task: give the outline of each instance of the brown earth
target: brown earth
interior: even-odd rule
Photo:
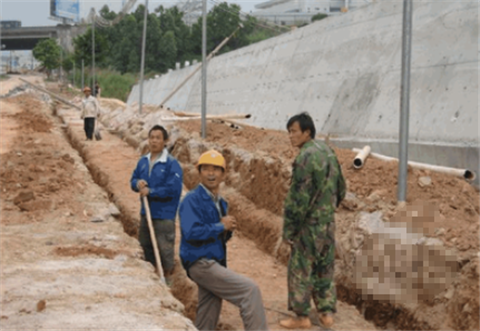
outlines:
[[[265,130],[246,127],[242,130],[236,130],[218,122],[208,125],[209,131],[207,140],[224,147],[232,155],[228,162],[238,167],[228,175],[224,194],[230,202],[232,211],[239,220],[239,229],[229,245],[229,267],[254,279],[260,286],[267,311],[270,328],[277,328],[277,320],[283,317],[278,311],[286,311],[286,262],[289,250],[279,246],[278,239],[281,228],[282,203],[288,186],[288,168],[297,152],[291,147],[286,132]],[[417,311],[428,323],[412,323],[411,315],[400,307],[394,307],[388,304],[362,305],[359,296],[339,284],[339,296],[343,301],[357,305],[367,319],[372,320],[380,327],[393,327],[387,323],[394,318],[398,329],[425,329],[433,325],[443,325],[444,315],[436,316],[429,307],[439,307],[438,314],[447,309],[450,320],[446,328],[463,329],[478,329],[478,260],[470,257],[478,252],[479,202],[478,192],[463,181],[451,177],[409,169],[408,203],[421,200],[437,204],[443,217],[432,227],[445,229],[438,237],[448,246],[455,248],[465,257],[461,274],[454,284],[455,296],[433,303],[424,303]],[[36,224],[51,216],[47,211],[61,206],[59,216],[65,217],[66,210],[86,223],[95,211],[94,205],[72,203],[71,196],[89,194],[91,184],[65,175],[84,165],[49,146],[53,143],[39,135],[49,133],[35,131],[36,123],[28,122],[31,116],[8,114],[10,121],[30,124],[27,135],[22,135],[4,146],[23,146],[8,151],[8,159],[2,156],[0,177],[2,188],[0,199],[8,202],[2,211],[2,225]],[[138,196],[129,189],[128,180],[140,154],[117,137],[104,132],[101,142],[84,142],[83,127],[76,110],[57,110],[68,125],[67,134],[71,143],[79,151],[96,182],[107,191],[109,199],[120,208],[124,231],[135,237],[138,225]],[[349,191],[356,195],[357,200],[343,202],[337,216],[337,232],[345,231],[357,212],[381,210],[388,216],[395,215],[396,165],[369,158],[361,172],[351,168],[354,152],[336,149],[337,154],[348,182]],[[71,245],[65,243],[51,250],[49,254],[58,258],[79,258],[86,255],[111,259],[112,252],[121,252],[122,248],[96,247],[87,242],[76,242]],[[185,313],[190,318],[194,318],[196,303],[196,286],[187,279],[181,267],[177,266],[172,292],[185,306]],[[339,301],[336,330],[374,329],[353,306]],[[226,302],[222,311],[220,330],[243,329],[238,310]],[[180,144],[175,144],[174,151],[184,167],[185,185],[190,189],[196,182],[193,158],[183,156]],[[240,148],[259,156],[252,165],[255,170],[252,175],[236,154]],[[37,105],[35,99],[10,103],[21,113],[29,112]],[[200,122],[180,122],[177,126],[189,132],[200,132]],[[431,177],[432,185],[424,187],[418,186],[418,177],[427,175]],[[39,128],[47,129],[38,115]],[[5,124],[2,117],[2,130]]]
[[[136,237],[139,221],[139,205],[138,194],[132,191],[129,186],[129,179],[140,155],[131,147],[117,137],[106,132],[100,142],[85,143],[83,128],[78,118],[78,112],[70,109],[58,109],[57,113],[68,124],[67,133],[71,143],[79,150],[92,174],[96,182],[106,189],[109,194],[111,200],[115,202],[121,211],[125,230],[130,234]],[[285,317],[280,311],[287,313],[286,299],[287,295],[286,284],[286,268],[273,257],[263,251],[240,230],[236,232],[229,244],[228,264],[230,268],[255,280],[260,287],[267,311],[267,317],[271,329],[278,329],[278,320]],[[197,289],[195,284],[188,279],[177,258],[173,280],[172,293],[185,305],[185,315],[193,321],[195,317],[197,301]],[[374,326],[365,321],[354,307],[340,302],[338,307],[339,311],[335,330],[349,330],[359,327],[364,330],[374,330]],[[218,328],[222,330],[237,330],[244,328],[237,308],[225,301],[223,306],[220,321]],[[245,226],[244,231],[255,231],[255,226],[249,229]],[[183,164],[184,171],[188,171],[188,165]],[[177,220],[177,238],[180,234]],[[187,188],[191,188],[191,183],[185,183]],[[177,252],[178,257],[179,242],[177,239]]]
[[[124,233],[123,228],[111,215],[103,213],[109,206],[108,196],[92,179],[79,155],[69,144],[64,135],[60,124],[47,103],[41,101],[36,93],[24,93],[16,97],[0,100],[1,136],[2,147],[0,157],[0,240],[2,256],[0,263],[0,293],[1,307],[0,330],[60,329],[179,329],[194,330],[192,323],[181,315],[183,307],[160,282],[150,265],[140,259],[141,251],[138,242]],[[6,86],[16,87],[20,83],[14,79],[13,84],[8,80]]]
[[[366,303],[349,288],[339,285],[339,298],[355,305],[365,313],[365,317],[383,328],[412,329],[450,328],[459,329],[478,329],[479,325],[479,294],[479,266],[477,254],[479,250],[479,194],[477,189],[462,179],[429,171],[408,168],[407,206],[418,206],[420,213],[426,215],[420,224],[411,224],[414,231],[438,238],[448,247],[457,251],[461,272],[448,292],[453,291],[452,299],[439,298],[421,303],[415,311],[415,317],[404,308],[386,303]],[[285,176],[285,167],[290,166],[296,152],[291,146],[286,132],[257,129],[247,126],[239,130],[220,123],[208,122],[207,141],[222,150],[234,172],[240,174],[238,180],[234,174],[229,174],[226,182],[243,195],[226,190],[231,198],[232,211],[241,221],[239,227],[244,226],[246,235],[264,250],[276,256],[284,263],[288,260],[288,250],[276,243],[281,231],[281,219],[283,203],[287,189],[288,180]],[[354,194],[355,199],[344,200],[337,214],[337,235],[348,233],[356,214],[361,211],[373,212],[377,210],[384,212],[385,220],[389,220],[395,215],[397,220],[406,220],[396,203],[396,195],[398,172],[398,163],[369,158],[361,170],[355,170],[352,164],[355,155],[352,151],[339,149],[332,146],[337,154],[347,181],[348,191]],[[242,149],[261,159],[266,154],[276,162],[261,162],[259,172],[250,178],[258,161],[244,158],[245,169],[230,154],[235,147],[234,154],[241,155],[238,149]],[[200,121],[177,122],[178,126],[194,137],[200,133]],[[191,166],[194,162],[186,156],[186,151],[179,146],[188,146],[188,137],[173,150],[179,158]],[[418,179],[428,175],[432,181],[431,185],[421,186]],[[195,172],[187,167],[186,186],[192,186],[196,182],[188,183],[188,174]],[[433,217],[434,210],[439,211],[440,217]],[[249,204],[245,197],[255,204]],[[448,319],[443,314],[448,311]],[[251,186],[246,191],[245,186]]]
[[[407,204],[417,201],[436,203],[445,221],[435,225],[446,230],[446,239],[458,238],[454,246],[463,251],[478,251],[480,242],[478,237],[480,206],[480,196],[478,190],[462,179],[429,171],[408,168]],[[371,158],[367,159],[364,166],[361,170],[357,170],[353,167],[354,151],[340,149],[333,147],[342,166],[343,173],[347,181],[348,191],[353,193],[360,199],[365,199],[376,193],[384,205],[395,206],[396,202],[398,171],[398,162],[387,162]],[[251,152],[266,152],[269,157],[279,157],[282,163],[291,164],[297,152],[290,144],[287,132],[268,130],[261,130],[247,126],[240,130],[234,129],[222,123],[216,123],[208,122],[207,140],[227,148],[232,145]],[[200,121],[177,122],[177,126],[188,132],[200,132]],[[432,185],[421,187],[418,183],[418,179],[423,176],[429,176],[432,180]],[[376,204],[370,202],[368,208],[372,210],[380,209]],[[264,192],[259,192],[260,197],[248,197],[252,200],[260,200]],[[272,208],[276,213],[281,216],[281,208]],[[271,191],[282,194],[282,199],[286,192]]]

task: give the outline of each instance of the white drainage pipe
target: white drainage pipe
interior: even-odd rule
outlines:
[[[371,150],[370,146],[367,145],[357,154],[353,162],[353,165],[355,169],[360,169],[363,167],[365,160],[369,155],[371,151]]]
[[[476,177],[476,173],[468,169],[463,169],[453,168],[442,166],[433,165],[411,161],[409,161],[408,164],[410,166],[417,169],[428,170],[436,172],[441,173],[452,175],[456,177],[461,177],[468,181],[473,181]],[[397,158],[390,157],[375,153],[370,153],[371,156],[378,159],[386,161],[394,161],[398,162]],[[359,153],[363,151],[354,147],[353,152]]]

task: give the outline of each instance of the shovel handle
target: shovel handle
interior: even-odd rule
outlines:
[[[161,280],[165,283],[162,266],[160,260],[160,256],[157,243],[155,234],[152,220],[148,200],[146,196],[142,197],[144,205],[148,224],[151,239],[155,257],[156,267],[157,274],[160,276]]]

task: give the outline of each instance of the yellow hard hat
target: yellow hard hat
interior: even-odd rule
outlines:
[[[225,159],[222,154],[215,150],[211,150],[206,152],[201,155],[198,162],[196,166],[197,168],[201,165],[205,164],[206,165],[212,165],[222,167],[226,172],[226,164]]]

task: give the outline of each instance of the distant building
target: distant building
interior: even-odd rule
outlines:
[[[251,14],[259,19],[267,20],[282,25],[296,25],[306,23],[310,23],[313,16],[320,13],[331,15],[336,15],[354,9],[372,2],[372,0],[299,0],[271,0],[256,5],[255,8],[258,9]]]
[[[11,29],[20,28],[21,26],[21,21],[10,21],[2,20],[1,22],[0,20],[0,25],[2,29]]]

